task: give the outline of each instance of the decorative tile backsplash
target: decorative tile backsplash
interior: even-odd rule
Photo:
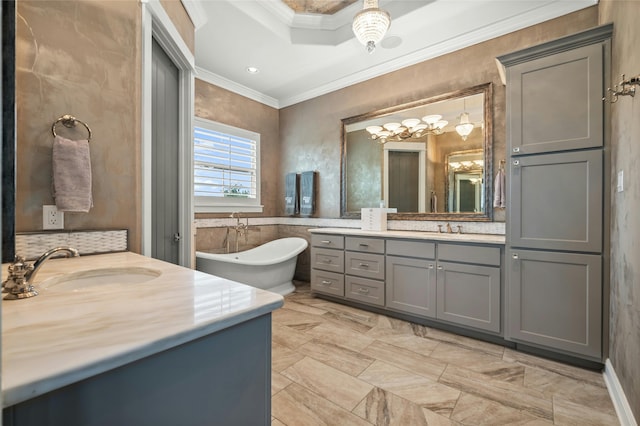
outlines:
[[[85,231],[63,232],[48,232],[16,234],[16,254],[23,256],[28,260],[35,259],[51,248],[62,246],[72,247],[78,250],[81,255],[126,251],[128,248],[128,230],[106,230],[104,231]]]

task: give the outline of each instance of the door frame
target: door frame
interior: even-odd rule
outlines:
[[[151,175],[152,167],[152,39],[156,40],[179,70],[179,109],[178,125],[179,143],[178,174],[179,232],[182,237],[179,253],[179,265],[193,268],[195,251],[194,241],[193,162],[193,146],[192,142],[194,109],[194,90],[195,60],[193,54],[185,43],[161,4],[159,0],[142,0],[142,183],[142,255],[151,256],[152,248],[152,179]]]

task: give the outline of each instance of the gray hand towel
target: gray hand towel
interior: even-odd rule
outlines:
[[[78,212],[88,212],[92,206],[92,181],[89,142],[85,140],[74,141],[56,135],[53,144],[53,190],[57,209],[61,211]]]
[[[291,216],[297,214],[299,209],[298,184],[298,173],[287,173],[285,180],[285,215]]]
[[[316,173],[312,171],[301,172],[300,183],[300,214],[307,216],[313,215],[315,211],[316,197],[316,182]]]

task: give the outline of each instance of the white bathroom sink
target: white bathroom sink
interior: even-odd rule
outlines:
[[[121,268],[105,268],[74,272],[51,278],[44,281],[40,284],[40,288],[54,290],[78,290],[113,284],[124,285],[133,285],[153,280],[161,275],[161,271],[153,269],[141,267],[123,267]]]

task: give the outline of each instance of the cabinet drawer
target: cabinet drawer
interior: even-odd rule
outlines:
[[[337,296],[344,296],[344,275],[342,274],[331,272],[314,269],[311,270],[311,287],[312,291],[320,292]]]
[[[372,253],[384,254],[385,250],[384,251],[385,245],[384,239],[369,238],[353,237],[346,237],[345,247],[347,250],[363,252]]]
[[[485,265],[500,266],[501,262],[500,249],[499,247],[486,247],[466,245],[450,244],[446,244],[438,243],[438,259],[444,261],[449,261],[469,263],[480,264]]]
[[[394,255],[403,256],[426,259],[435,259],[435,243],[432,242],[418,241],[387,240],[386,251],[387,255]]]
[[[344,249],[344,237],[340,235],[320,234],[312,234],[311,239],[312,246],[315,247],[329,248],[338,249]]]
[[[385,268],[384,255],[353,252],[345,252],[345,272],[348,274],[364,277],[383,280],[385,276]]]
[[[344,273],[344,252],[341,250],[323,249],[313,247],[311,253],[312,258],[311,263],[312,268],[340,273]]]
[[[346,275],[345,278],[345,294],[346,298],[366,303],[380,306],[384,306],[384,282],[358,277]]]

